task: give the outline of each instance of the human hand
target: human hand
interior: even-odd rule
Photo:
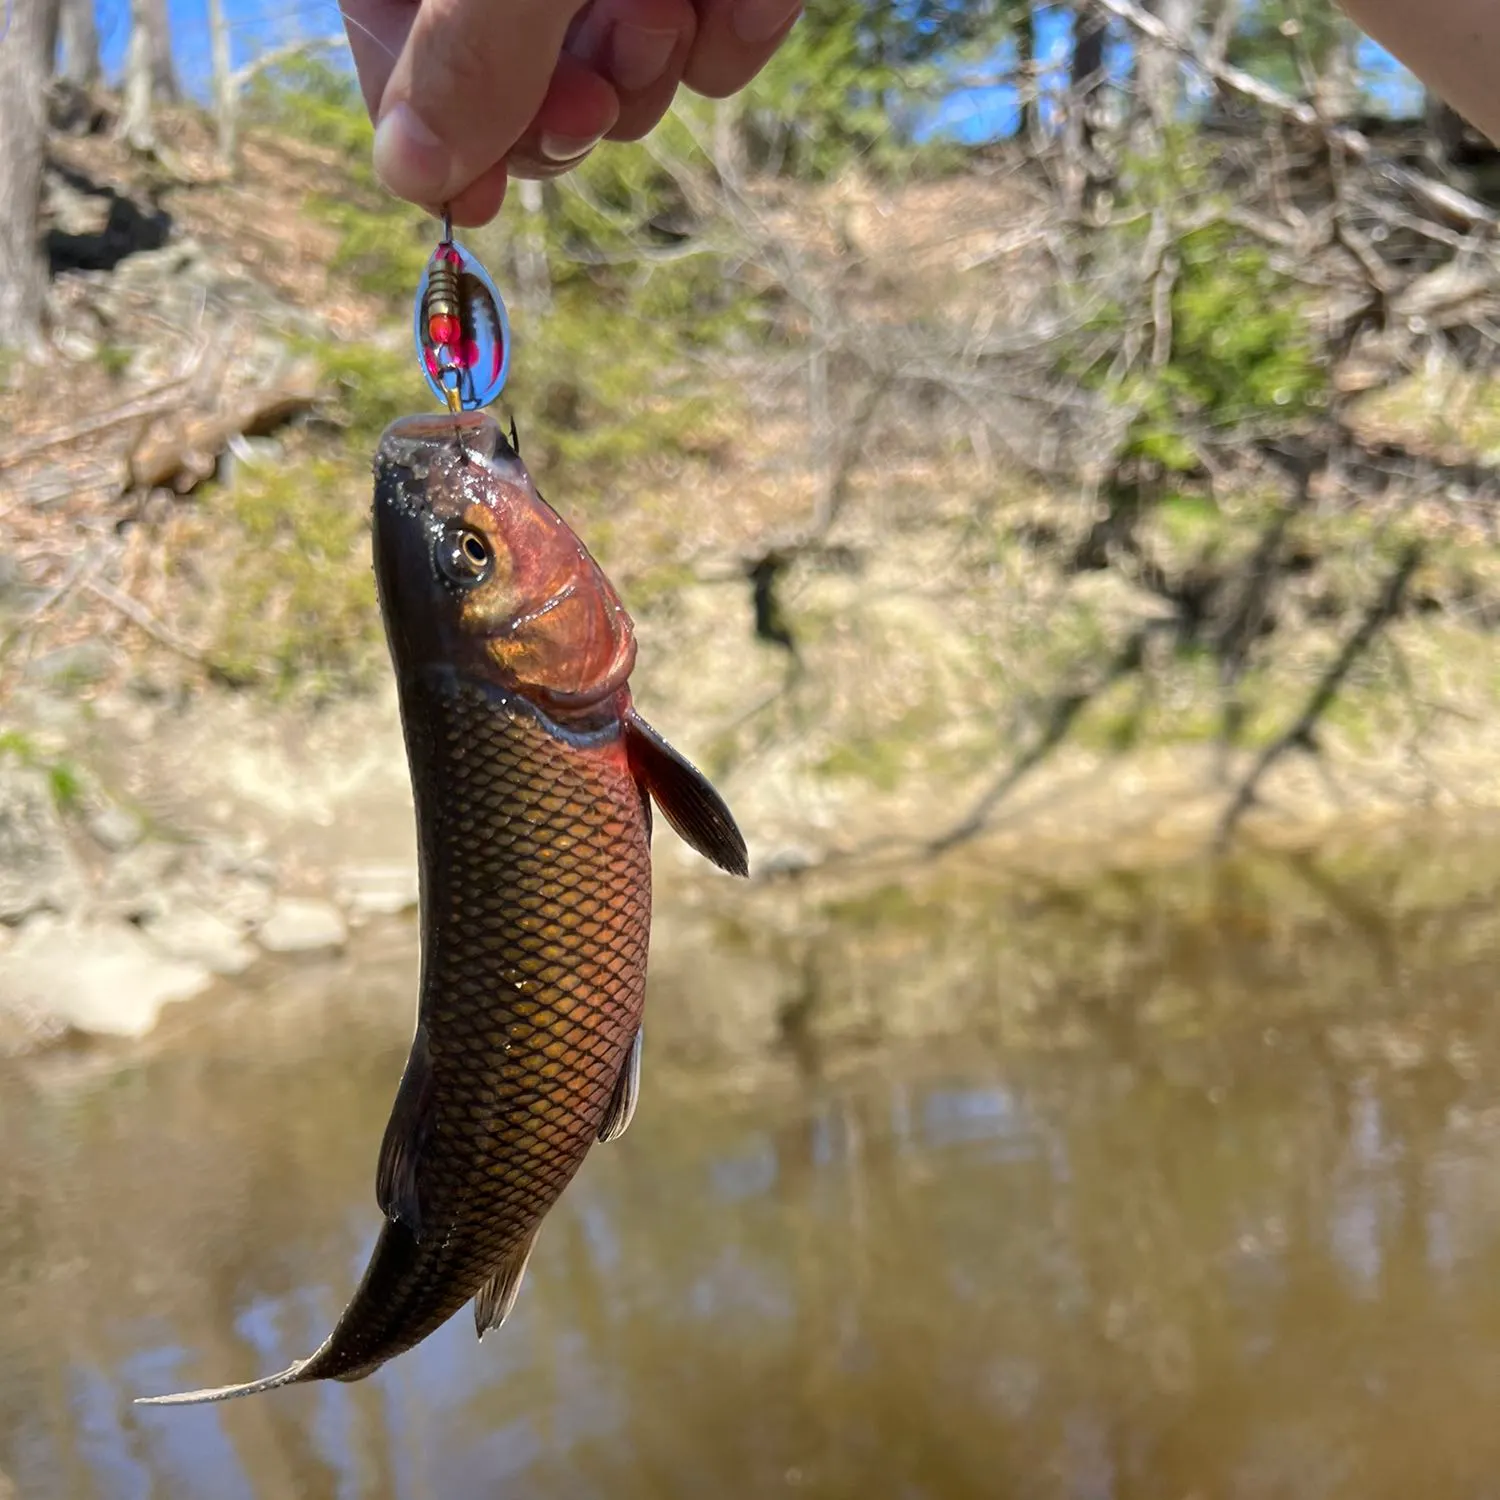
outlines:
[[[549,178],[576,166],[600,139],[629,141],[646,135],[667,111],[680,83],[707,97],[724,97],[744,87],[772,56],[801,13],[801,0],[342,0],[349,40],[367,107],[376,123],[375,169],[390,190],[438,214],[446,203],[456,223],[471,225],[489,221],[502,203],[508,175]]]

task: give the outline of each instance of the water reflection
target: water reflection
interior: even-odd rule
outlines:
[[[1263,942],[1260,967],[1229,976],[1247,948],[1233,932],[1171,938],[1169,967],[1149,970],[1147,915],[1114,909],[1114,958],[1141,986],[1128,1013],[1125,987],[1049,971],[1054,993],[1074,995],[1071,1045],[1047,1048],[974,1041],[888,1047],[858,1073],[728,1101],[662,1064],[626,1139],[595,1155],[544,1230],[525,1294],[504,1334],[477,1345],[467,1314],[373,1379],[179,1413],[131,1409],[129,1395],[251,1377],[310,1351],[335,1319],[374,1238],[371,1163],[409,1030],[410,948],[317,981],[334,995],[306,1004],[307,977],[216,1016],[150,1059],[105,1073],[52,1068],[0,1077],[0,1467],[27,1500],[165,1496],[561,1500],[777,1495],[1080,1500],[1490,1496],[1500,1460],[1500,1071],[1491,976],[1500,971],[1488,907],[1396,924],[1358,908],[1369,942],[1308,943],[1293,964],[1251,902],[1239,920]],[[1263,1013],[1204,1021],[1206,1009],[1276,973]],[[969,968],[1016,963],[981,949]],[[1100,933],[1098,907],[1067,918]]]

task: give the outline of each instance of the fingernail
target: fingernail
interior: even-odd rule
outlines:
[[[670,30],[654,30],[633,25],[617,24],[612,30],[610,61],[611,80],[625,92],[640,92],[659,80],[665,71],[677,41],[677,32]]]
[[[441,201],[448,186],[452,163],[448,149],[405,101],[395,105],[382,116],[375,132],[373,160],[375,173],[391,191],[399,196],[418,201]]]
[[[737,0],[731,15],[732,29],[740,40],[749,44],[761,44],[775,36],[802,9],[802,0]]]
[[[544,132],[538,137],[538,149],[541,156],[552,164],[563,164],[582,158],[602,139],[602,135],[586,138],[575,138]]]

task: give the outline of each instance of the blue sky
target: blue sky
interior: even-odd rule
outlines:
[[[985,83],[965,84],[964,77],[1001,73],[1013,63],[1013,50],[1007,45],[984,63],[957,70],[954,90],[920,117],[919,137],[946,135],[970,142],[999,137],[1014,131],[1017,115],[1015,91],[1005,86]],[[233,62],[236,67],[270,47],[341,32],[341,21],[335,0],[223,0],[230,27]],[[189,91],[206,100],[210,67],[206,0],[168,0],[176,58],[181,78]],[[1359,60],[1374,99],[1393,112],[1411,112],[1420,100],[1420,87],[1408,72],[1372,42],[1363,43]],[[1041,7],[1036,11],[1037,55],[1060,70],[1066,66],[1070,13],[1063,7]],[[123,59],[128,30],[128,0],[96,0],[106,70],[116,73]],[[1124,71],[1129,50],[1116,45],[1111,58],[1112,71]]]

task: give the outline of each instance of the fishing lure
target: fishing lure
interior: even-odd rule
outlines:
[[[506,307],[494,280],[473,254],[453,239],[451,217],[445,214],[443,238],[432,254],[417,289],[414,308],[414,334],[419,364],[428,386],[450,412],[478,411],[499,397],[508,379],[511,353],[511,333]]]

